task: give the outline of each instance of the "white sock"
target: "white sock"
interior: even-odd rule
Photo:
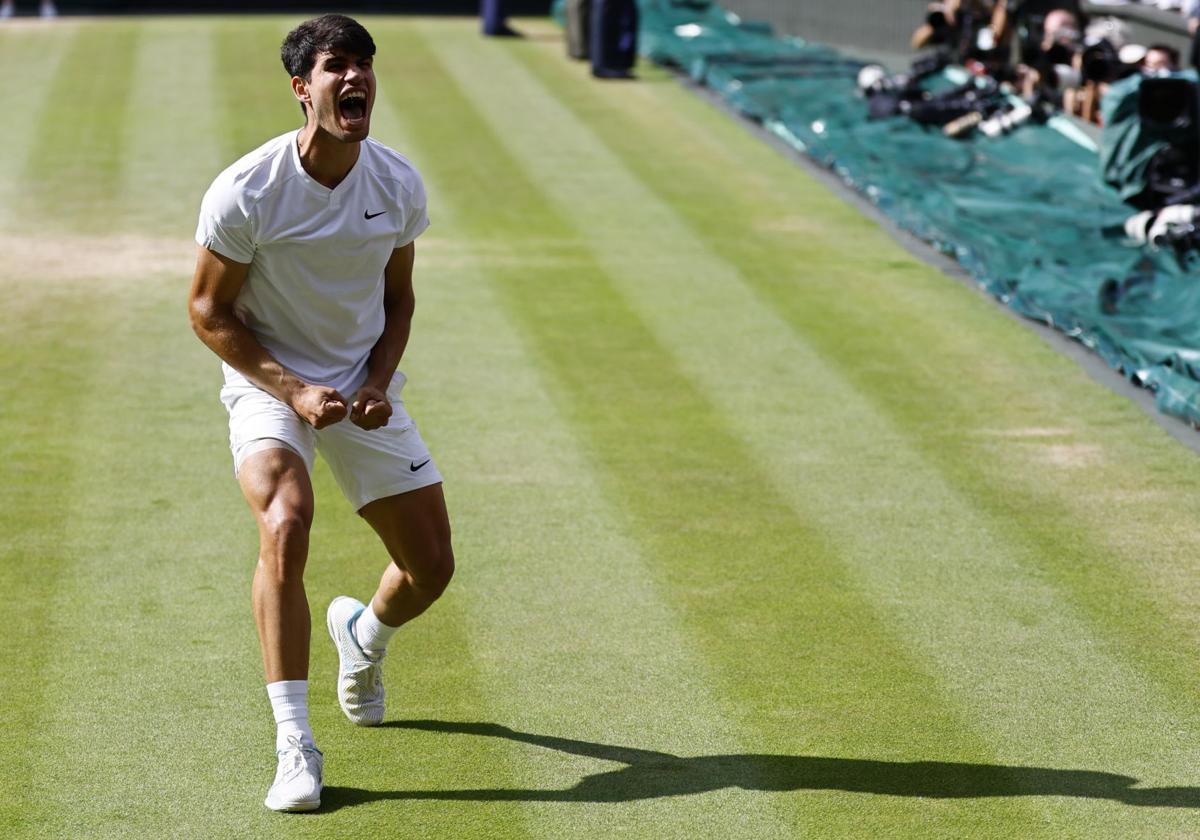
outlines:
[[[361,648],[369,655],[373,657],[382,656],[390,639],[398,628],[383,624],[375,614],[372,606],[368,604],[360,614],[354,624],[353,630],[355,638]]]
[[[276,750],[287,748],[289,736],[298,735],[302,743],[310,747],[316,746],[309,722],[307,704],[308,684],[307,680],[290,680],[268,683],[267,690],[277,727]]]

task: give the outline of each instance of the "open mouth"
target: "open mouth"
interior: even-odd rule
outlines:
[[[367,109],[367,97],[365,92],[356,90],[348,93],[339,100],[339,112],[347,122],[354,123],[360,122],[366,117]]]

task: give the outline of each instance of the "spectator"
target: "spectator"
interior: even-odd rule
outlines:
[[[1053,60],[1072,56],[1079,48],[1081,41],[1080,18],[1075,13],[1065,9],[1054,9],[1047,13],[1042,22],[1042,38],[1039,44],[1040,54]],[[1056,63],[1070,63],[1067,61],[1057,61]]]
[[[957,58],[962,59],[975,48],[978,34],[993,14],[995,0],[944,0],[929,4],[925,21],[912,35],[911,44],[914,51],[930,46],[944,46],[957,53]]]
[[[1181,58],[1178,50],[1168,45],[1155,44],[1148,47],[1145,56],[1139,64],[1139,68],[1145,75],[1159,75],[1178,71],[1181,67]]]
[[[999,46],[1010,45],[1014,32],[1021,32],[1020,49],[1020,59],[1026,63],[1036,60],[1039,44],[1045,42],[1045,35],[1054,12],[1066,12],[1073,16],[1075,29],[1079,29],[1084,17],[1079,0],[996,0],[991,27]]]
[[[1185,0],[1181,10],[1187,20],[1188,31],[1193,39],[1190,51],[1189,62],[1193,67],[1200,67],[1200,0]]]
[[[1086,29],[1083,40],[1083,49],[1077,53],[1072,63],[1075,78],[1062,93],[1064,110],[1088,122],[1100,125],[1101,119],[1100,103],[1113,82],[1142,70],[1150,51],[1146,47],[1129,43],[1130,30],[1128,24],[1114,16],[1094,20]],[[1169,55],[1157,53],[1149,59],[1154,66],[1169,60]]]
[[[1025,59],[1018,67],[1017,75],[1022,95],[1029,100],[1039,93],[1051,95],[1056,101],[1061,99],[1063,90],[1080,84],[1078,69],[1080,50],[1082,44],[1078,18],[1074,13],[1064,9],[1053,9],[1040,21],[1041,39],[1024,50]]]

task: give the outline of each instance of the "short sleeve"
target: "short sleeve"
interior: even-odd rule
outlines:
[[[397,237],[395,248],[401,248],[412,242],[430,226],[427,210],[427,198],[422,179],[414,170],[411,190],[405,203],[406,210],[404,227]]]
[[[219,179],[210,188],[202,201],[198,225],[195,237],[197,244],[240,263],[251,263],[255,252],[255,245],[248,214],[238,199],[238,194]]]

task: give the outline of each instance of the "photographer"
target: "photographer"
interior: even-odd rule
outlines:
[[[1101,124],[1100,103],[1112,83],[1141,71],[1147,61],[1156,67],[1170,62],[1172,57],[1162,52],[1167,47],[1156,47],[1154,51],[1128,42],[1129,26],[1115,17],[1096,19],[1085,31],[1081,49],[1073,65],[1078,80],[1065,88],[1063,98],[1064,110],[1088,122]]]
[[[1106,121],[1100,153],[1102,179],[1117,190],[1123,201],[1141,211],[1124,220],[1124,237],[1136,244],[1172,250],[1182,269],[1195,270],[1200,252],[1200,231],[1197,226],[1197,205],[1200,201],[1200,94],[1196,70],[1171,70],[1171,62],[1178,66],[1178,57],[1171,48],[1151,47],[1141,65],[1141,71],[1113,85],[1103,103]]]
[[[1019,61],[1028,64],[1037,59],[1038,53],[1044,50],[1044,44],[1052,23],[1051,16],[1054,12],[1067,12],[1074,21],[1073,26],[1078,31],[1085,19],[1079,0],[995,0],[995,6],[991,22],[997,45],[1002,48],[1010,47],[1015,33],[1019,35]],[[1060,22],[1064,19],[1059,17],[1055,19]]]
[[[1023,58],[1017,69],[1017,76],[1022,97],[1030,99],[1040,96],[1049,98],[1057,104],[1062,104],[1064,91],[1081,84],[1079,64],[1083,43],[1078,17],[1072,12],[1062,9],[1054,9],[1037,22],[1042,36],[1037,41],[1022,48]]]
[[[1181,69],[1181,56],[1178,50],[1168,45],[1156,44],[1148,47],[1145,56],[1139,64],[1140,71],[1146,75],[1160,75],[1175,72]]]
[[[1104,130],[1101,136],[1100,161],[1103,180],[1117,190],[1123,201],[1138,209],[1155,211],[1166,206],[1195,203],[1196,184],[1200,183],[1200,127],[1196,118],[1200,101],[1196,71],[1170,72],[1149,69],[1144,63],[1143,70],[1113,84],[1101,103],[1104,119]]]
[[[925,21],[912,35],[911,45],[914,50],[935,47],[946,49],[956,61],[963,61],[976,50],[980,31],[987,27],[994,12],[994,0],[945,0],[929,4]]]

